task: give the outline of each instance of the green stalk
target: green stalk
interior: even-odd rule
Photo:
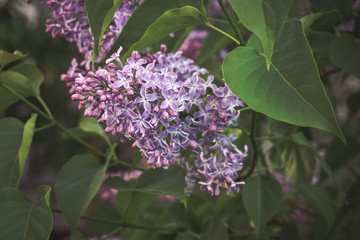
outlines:
[[[46,119],[51,123],[55,125],[59,128],[65,133],[67,134],[79,143],[85,147],[91,150],[99,155],[103,157],[107,157],[105,153],[92,146],[82,139],[76,135],[71,132],[55,119],[52,117],[51,112],[50,115],[49,115],[44,112],[25,98],[10,87],[4,84],[3,83],[4,88],[5,88],[19,98],[24,102],[31,108],[37,112],[38,114],[42,116]],[[46,105],[44,102],[42,104]],[[47,108],[46,106],[46,109],[50,112]]]
[[[132,228],[150,230],[165,230],[175,232],[185,231],[186,229],[178,227],[157,226],[147,225],[136,224],[132,223],[127,223],[129,222],[115,220],[102,218],[83,215],[79,218],[91,221],[117,225],[120,227],[128,228]],[[63,214],[62,210],[51,208],[51,211],[56,213]]]
[[[244,40],[240,31],[235,20],[234,19],[228,11],[225,5],[222,0],[218,0],[218,2],[221,8],[225,15],[228,19],[238,38],[242,44],[244,44]],[[241,45],[240,43],[237,45]]]
[[[252,118],[251,130],[250,134],[250,138],[253,148],[252,164],[250,170],[245,173],[243,177],[242,175],[242,179],[246,179],[246,178],[250,177],[255,169],[257,163],[258,155],[258,148],[256,140],[256,132],[257,118],[256,113],[257,112],[253,111]]]
[[[206,23],[205,25],[214,30],[224,35],[233,41],[237,44],[240,45],[240,42],[235,38],[229,34],[214,26],[209,23]]]

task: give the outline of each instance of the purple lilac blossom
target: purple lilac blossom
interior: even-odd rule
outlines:
[[[43,0],[42,2],[47,4],[51,10],[51,14],[53,18],[46,21],[46,32],[51,33],[53,38],[59,37],[63,37],[70,42],[75,42],[79,52],[83,55],[84,59],[80,63],[74,58],[66,74],[62,74],[61,80],[66,81],[68,86],[73,86],[73,82],[79,73],[84,75],[87,71],[95,69],[91,66],[93,51],[93,38],[90,27],[89,25],[83,0]],[[142,0],[124,0],[121,6],[117,10],[109,27],[103,36],[100,44],[99,57],[97,61],[102,59],[112,47],[127,21],[136,7],[141,4]],[[74,92],[74,88],[70,88],[70,93]]]
[[[214,77],[209,75],[206,80],[201,77],[208,73],[206,69],[195,66],[193,60],[183,58],[180,52],[166,54],[166,46],[162,45],[160,51],[154,54],[141,57],[137,52],[133,52],[131,57],[117,67],[112,61],[120,62],[119,56],[121,49],[108,60],[108,65],[94,72],[90,71],[85,75],[80,74],[75,80],[73,88],[75,92],[71,95],[73,100],[79,101],[78,110],[85,110],[84,116],[97,118],[99,122],[106,124],[105,131],[120,136],[121,142],[134,141],[134,146],[138,147],[149,166],[166,168],[171,164],[177,163],[183,165],[187,172],[187,184],[186,189],[190,193],[194,182],[198,182],[202,190],[207,190],[212,195],[218,195],[221,187],[226,189],[228,194],[234,189],[237,193],[242,182],[237,182],[238,173],[242,168],[242,161],[247,155],[247,147],[243,153],[232,142],[236,136],[232,135],[228,137],[222,134],[223,130],[231,126],[236,126],[240,112],[235,108],[243,106],[243,102],[231,92],[228,86],[218,87],[212,83]],[[185,161],[190,155],[195,159],[193,163]]]

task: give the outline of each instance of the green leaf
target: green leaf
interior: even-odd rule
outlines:
[[[18,153],[18,155],[16,166],[18,163],[19,175],[16,177],[18,178],[16,186],[18,187],[22,178],[25,166],[28,156],[33,138],[37,116],[37,114],[33,114],[31,118],[25,124],[22,138],[22,142]]]
[[[281,27],[287,16],[293,1],[291,0],[229,0],[230,3],[238,16],[241,23],[248,29],[254,33],[258,36],[262,43],[266,59],[267,67],[268,69],[270,67],[275,41],[279,33]]]
[[[335,11],[329,11],[327,12],[311,13],[301,18],[300,20],[303,25],[303,29],[306,35],[309,35],[311,31],[311,26],[314,22],[323,17],[327,15],[335,13]]]
[[[329,53],[330,59],[333,64],[338,67],[360,79],[360,67],[359,69],[360,61],[360,42],[351,35],[343,35],[333,40],[330,46]]]
[[[281,204],[282,196],[282,191],[281,186],[275,179],[268,177],[257,175],[246,180],[242,194],[245,208],[250,217],[253,221],[255,225],[256,235],[258,236],[261,228],[272,218],[279,209]]]
[[[0,75],[0,112],[2,112],[12,105],[18,101],[20,99],[4,87],[5,86],[10,88],[14,90],[22,96],[25,97],[35,96],[35,94],[28,79],[23,75],[19,73],[11,71],[7,71],[5,72],[1,72]]]
[[[219,220],[210,220],[205,223],[205,226],[200,236],[200,240],[220,240],[218,239],[225,240],[229,240],[229,237],[225,226],[223,222]]]
[[[48,240],[51,234],[53,221],[49,201],[51,188],[48,186],[41,186],[38,191],[38,199],[36,203],[32,203],[26,196],[24,193],[10,187],[3,188],[0,192],[0,239],[13,240],[27,240],[31,239],[42,240]]]
[[[119,212],[120,212],[123,218],[126,213],[126,211],[131,203],[133,192],[123,191],[119,191],[116,196],[115,199],[116,206]]]
[[[59,205],[62,210],[66,220],[69,225],[72,232],[75,232],[78,220],[93,198],[98,190],[103,180],[106,170],[106,165],[100,164],[98,160],[91,155],[76,155],[67,162],[60,171],[58,179],[55,188],[56,197]]]
[[[131,16],[122,30],[118,38],[113,46],[104,59],[107,59],[112,53],[116,52],[120,45],[123,47],[123,53],[127,52],[133,44],[140,40],[149,26],[157,20],[162,14],[171,9],[179,8],[187,5],[195,7],[201,10],[202,6],[200,0],[178,0],[174,1],[164,0],[145,0],[142,4],[135,9]]]
[[[301,22],[297,20],[290,20],[284,24],[275,45],[273,58],[269,70],[267,70],[265,58],[254,49],[246,47],[238,47],[226,56],[223,65],[223,69],[225,80],[232,91],[237,95],[254,110],[262,113],[272,118],[299,126],[314,127],[325,130],[338,136],[341,140],[345,142],[345,138],[336,120],[335,115],[330,102],[325,92],[309,45],[303,31]]]
[[[193,29],[193,27],[188,27],[188,28],[180,30],[172,34],[167,35],[156,42],[152,43],[151,49],[150,51],[151,53],[160,51],[161,44],[163,44],[167,46],[168,51],[173,52],[174,52],[178,51],[181,46],[184,42],[186,38],[187,38],[189,34]]]
[[[151,169],[144,171],[138,180],[136,187],[132,188],[126,181],[121,178],[117,177],[109,178],[105,181],[105,185],[111,188],[117,189],[121,191],[134,191],[145,192],[163,195],[169,195],[174,196],[178,198],[186,205],[186,197],[184,192],[185,176],[185,172],[181,167],[173,165],[168,168],[170,169]]]
[[[44,77],[40,69],[33,65],[29,64],[18,64],[9,70],[11,71],[19,73],[25,76],[29,82],[31,88],[35,96],[40,96],[40,87],[43,81],[44,81]]]
[[[20,165],[18,156],[20,147],[22,144],[23,138],[24,124],[18,120],[14,118],[7,118],[0,120],[0,189],[5,186],[11,186],[15,187],[19,180],[19,174],[20,170],[19,165]]]
[[[13,62],[21,59],[26,57],[28,55],[25,55],[18,51],[13,52],[15,53],[11,53],[1,50],[0,51],[0,71],[7,65]]]
[[[94,39],[94,46],[92,62],[94,63],[97,58],[98,58],[99,54],[99,48],[101,41],[103,35],[111,22],[116,11],[119,8],[123,1],[121,0],[104,0],[100,1],[96,0],[85,0],[85,7],[89,23]]]
[[[263,48],[262,44],[260,40],[257,36],[258,35],[252,34],[249,38],[246,44],[246,46],[252,48],[258,52],[259,52],[259,53],[264,51]]]
[[[303,195],[314,209],[318,212],[321,217],[323,217],[326,222],[328,229],[330,229],[334,221],[335,216],[334,209],[331,203],[331,200],[328,194],[323,188],[319,187],[309,184],[299,184],[298,187],[299,192]]]
[[[133,44],[127,52],[121,57],[122,61],[131,56],[132,51],[137,51],[141,52],[143,50],[151,44],[157,41],[163,37],[173,32],[193,26],[204,24],[206,23],[206,20],[202,14],[197,8],[190,6],[183,6],[185,7],[170,10],[161,15],[154,23],[152,23],[144,33],[140,40]]]

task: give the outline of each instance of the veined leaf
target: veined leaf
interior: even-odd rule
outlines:
[[[223,69],[225,80],[232,91],[237,95],[254,110],[262,113],[272,118],[299,126],[314,127],[325,130],[338,136],[341,140],[345,142],[345,138],[338,124],[333,110],[320,79],[318,71],[309,45],[303,31],[301,22],[297,20],[291,20],[285,23],[276,41],[271,65],[269,70],[267,70],[265,57],[260,54],[254,49],[247,47],[239,47],[227,55],[223,64]]]
[[[52,230],[53,221],[49,201],[51,188],[48,186],[41,186],[38,191],[38,199],[36,203],[32,203],[23,192],[21,192],[14,188],[8,187],[3,188],[0,192],[0,239],[13,240],[27,240],[31,239],[42,240],[48,240]]]
[[[192,6],[197,8],[202,9],[201,1],[197,0],[145,0],[142,4],[135,9],[128,21],[124,27],[115,43],[104,59],[107,59],[112,53],[116,52],[120,45],[123,47],[123,53],[126,53],[134,43],[140,40],[145,32],[151,24],[155,22],[162,14],[171,9],[179,8],[185,6]]]
[[[22,141],[18,154],[18,156],[16,160],[16,165],[19,164],[17,168],[18,168],[19,174],[17,177],[17,182],[16,186],[18,187],[20,183],[28,156],[33,138],[37,116],[37,114],[33,114],[32,116],[25,124],[23,132]]]
[[[13,118],[7,118],[0,120],[0,189],[5,186],[18,187],[20,183],[23,173],[32,141],[37,116],[35,113],[27,122],[25,125],[17,119]]]
[[[281,27],[287,16],[293,1],[291,0],[229,0],[231,5],[237,14],[240,21],[245,27],[254,33],[258,36],[262,43],[266,59],[267,67],[269,68],[273,52],[274,44]]]
[[[183,29],[193,26],[204,24],[206,23],[206,20],[202,14],[197,8],[190,6],[183,6],[185,7],[169,10],[167,11],[158,18],[154,23],[150,25],[144,33],[140,40],[132,45],[126,53],[120,57],[124,60],[131,55],[132,51],[137,51],[141,52],[143,50],[152,43],[157,41],[168,34]]]
[[[69,225],[72,232],[75,233],[78,220],[87,207],[90,202],[93,198],[98,190],[103,180],[106,170],[106,165],[100,164],[98,160],[91,155],[77,155],[72,158],[64,165],[59,174],[58,180],[55,186],[55,192],[58,203],[63,211],[66,220]]]
[[[19,149],[22,143],[23,134],[24,128],[24,124],[18,120],[14,118],[6,118],[0,120],[0,188],[7,186],[11,186],[16,187],[18,180],[19,168],[19,164],[18,159]]]
[[[279,209],[281,204],[282,198],[282,191],[281,186],[275,179],[268,177],[257,175],[246,180],[242,194],[245,208],[250,217],[254,221],[256,234],[258,236],[261,228],[272,218]]]

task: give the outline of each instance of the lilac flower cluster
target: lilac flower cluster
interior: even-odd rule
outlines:
[[[242,167],[242,162],[247,153],[243,153],[231,142],[235,136],[228,137],[222,134],[223,130],[231,126],[236,126],[239,113],[235,108],[239,106],[243,106],[243,102],[231,92],[227,86],[218,87],[212,83],[214,78],[210,74],[205,81],[201,76],[208,73],[206,69],[199,68],[193,64],[193,60],[183,58],[180,52],[166,54],[166,47],[162,44],[160,52],[142,57],[135,51],[123,66],[120,57],[121,48],[105,62],[109,65],[95,72],[89,71],[86,76],[80,75],[75,80],[75,92],[72,96],[73,100],[79,101],[78,110],[85,109],[85,116],[97,118],[99,122],[106,124],[106,131],[119,136],[121,141],[134,141],[134,145],[140,149],[149,166],[166,168],[176,162],[185,165],[188,172],[188,188],[196,178],[203,189],[207,189],[211,194],[219,195],[219,187],[227,189],[229,194],[232,189],[239,190],[239,185],[244,183],[233,181],[238,177],[237,173]],[[195,157],[195,161],[191,163],[184,161],[191,155]]]
[[[70,42],[75,42],[79,51],[85,58],[79,64],[75,58],[72,61],[68,71],[66,74],[62,74],[61,79],[67,82],[69,86],[73,86],[73,82],[79,73],[83,74],[90,70],[94,70],[91,65],[93,52],[93,37],[88,22],[83,0],[43,0],[42,2],[47,4],[51,11],[53,18],[46,21],[46,32],[51,33],[54,38],[59,37],[63,37]],[[122,4],[116,12],[110,25],[102,38],[99,54],[99,60],[105,57],[105,56],[115,42],[121,31],[136,7],[141,4],[142,0],[124,0]],[[75,89],[70,89],[71,94]]]

